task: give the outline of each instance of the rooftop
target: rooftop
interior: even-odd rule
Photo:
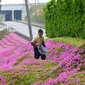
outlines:
[[[1,10],[22,10],[25,5],[23,4],[4,4],[3,6],[2,4]]]

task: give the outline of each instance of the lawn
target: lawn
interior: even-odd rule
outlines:
[[[85,39],[79,38],[67,37],[59,37],[55,38],[47,38],[44,40],[52,40],[58,42],[62,42],[69,43],[70,44],[78,47],[82,45],[85,41]]]

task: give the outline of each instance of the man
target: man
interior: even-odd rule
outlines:
[[[43,31],[44,30],[40,29],[38,30],[38,34],[32,42],[31,40],[31,44],[34,48],[34,55],[35,59],[39,59],[40,55],[41,57],[41,59],[44,60],[46,59],[46,55],[40,53],[38,49],[42,44],[45,48],[44,38],[43,35]]]

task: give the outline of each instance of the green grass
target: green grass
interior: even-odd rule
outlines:
[[[1,39],[10,32],[6,31],[8,30],[3,30],[1,31],[0,32],[0,39]]]
[[[29,58],[31,56],[26,55],[28,56],[25,56],[19,59],[13,66],[15,66],[19,64],[25,59]]]
[[[69,76],[68,81],[69,82],[70,80],[71,84],[69,85],[85,85],[85,70],[81,71]],[[80,82],[75,81],[79,78],[80,80]]]
[[[0,75],[3,75],[4,76],[6,81],[6,85],[23,85],[21,84],[27,85],[31,85],[36,82],[36,76],[33,75],[36,75],[35,71],[24,72],[22,71],[13,72],[9,71],[8,72],[4,71],[5,72],[0,72]],[[13,82],[10,82],[11,81]]]
[[[46,38],[45,41],[50,40],[52,40],[58,42],[63,42],[68,43],[77,47],[81,46],[85,41],[85,39],[78,38],[66,37],[59,37],[55,38]]]

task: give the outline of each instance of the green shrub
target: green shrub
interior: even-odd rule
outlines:
[[[52,37],[56,37],[59,36],[57,37],[63,36],[76,37],[80,37],[84,38],[85,32],[85,0],[51,0],[51,1],[47,3],[45,8],[44,10],[45,14],[44,15],[45,19],[46,35],[49,37],[54,38]]]

